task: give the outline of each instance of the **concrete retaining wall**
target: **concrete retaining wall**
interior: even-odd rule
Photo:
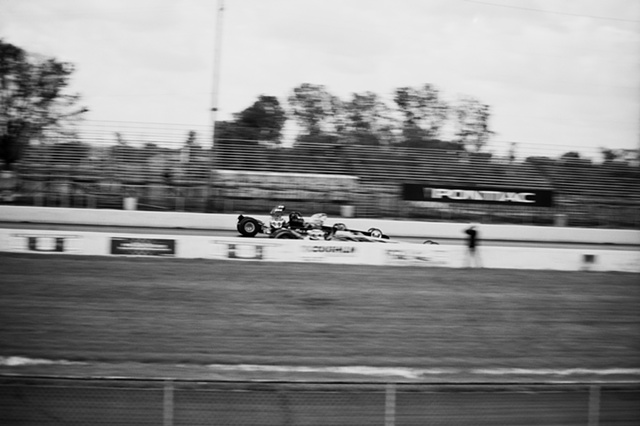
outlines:
[[[15,206],[0,206],[0,221],[22,223],[42,223],[145,227],[227,230],[236,230],[237,214],[214,214],[167,212],[130,211],[122,210],[26,207]],[[507,225],[488,225],[481,225],[482,238],[486,240],[503,241],[558,242],[629,245],[640,245],[640,230],[625,230]],[[346,224],[349,228],[366,230],[371,227],[379,228],[392,237],[416,237],[428,239],[438,239],[461,238],[463,229],[469,224],[416,221],[395,221],[387,220],[329,217],[328,224],[340,222]],[[269,215],[257,217],[266,221]]]
[[[356,265],[393,266],[416,266],[457,268],[467,266],[467,254],[464,246],[429,245],[408,243],[348,242],[297,240],[277,240],[265,238],[236,238],[95,232],[57,231],[38,231],[26,229],[0,229],[0,251],[29,253],[93,255],[104,256],[136,256],[219,259],[243,261],[327,263]],[[481,266],[489,268],[532,269],[575,271],[580,270],[603,271],[640,272],[640,251],[632,250],[562,249],[527,247],[493,247],[487,246],[480,249]]]

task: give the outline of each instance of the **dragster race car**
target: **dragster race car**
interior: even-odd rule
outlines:
[[[317,213],[312,215],[307,222],[298,211],[292,211],[288,216],[288,221],[284,216],[285,206],[280,205],[273,208],[270,213],[271,217],[267,223],[253,217],[241,215],[238,216],[237,230],[243,237],[253,237],[260,233],[264,233],[271,238],[282,239],[299,239],[380,242],[388,242],[389,237],[377,228],[371,228],[366,231],[348,229],[344,223],[337,223],[332,226],[328,226],[323,223],[327,220],[327,215],[323,213]]]

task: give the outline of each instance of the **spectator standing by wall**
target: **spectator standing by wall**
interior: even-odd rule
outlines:
[[[482,267],[479,256],[478,252],[478,248],[480,236],[477,224],[471,224],[468,228],[464,230],[466,237],[467,252],[466,265],[468,267]]]

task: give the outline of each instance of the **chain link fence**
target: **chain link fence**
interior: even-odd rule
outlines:
[[[212,150],[208,142],[200,141],[184,128],[150,127],[140,124],[123,128],[98,124],[77,135],[48,137],[27,146],[20,161],[0,176],[0,204],[58,207],[131,209],[141,210],[265,214],[276,204],[286,204],[308,215],[320,211],[333,215],[379,218],[402,218],[441,221],[477,221],[488,223],[598,227],[640,228],[640,167],[630,162],[599,163],[583,159],[535,157],[515,158],[503,154],[385,146],[330,144],[307,141],[289,146],[242,140],[219,139]],[[403,195],[404,184],[420,184],[439,187],[502,191],[540,190],[554,192],[553,207],[518,203],[488,203],[422,202],[407,201]]]
[[[253,382],[190,381],[182,380],[59,378],[0,376],[0,424],[5,425],[164,425],[241,425],[245,426],[290,425],[417,425],[589,425],[640,425],[640,384],[444,384]]]

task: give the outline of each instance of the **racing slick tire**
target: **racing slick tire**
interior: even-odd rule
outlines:
[[[382,238],[383,236],[383,234],[381,230],[377,228],[369,228],[367,232],[369,233],[371,237],[376,238]]]
[[[279,239],[300,239],[299,235],[293,231],[289,229],[281,229],[272,234],[272,238]]]
[[[260,230],[260,225],[258,221],[250,217],[246,217],[241,219],[237,226],[237,229],[242,236],[247,237],[254,237]]]

